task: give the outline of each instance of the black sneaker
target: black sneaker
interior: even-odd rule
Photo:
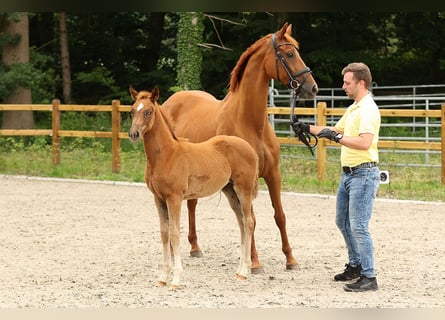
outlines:
[[[377,282],[376,277],[369,278],[365,276],[361,276],[359,280],[358,280],[354,283],[344,285],[344,290],[350,292],[374,291],[378,290],[378,286]]]
[[[337,281],[347,281],[355,279],[359,277],[360,277],[362,268],[361,269],[361,265],[359,265],[355,267],[353,267],[349,264],[345,264],[345,268],[346,267],[343,273],[338,274],[334,276],[334,280]]]

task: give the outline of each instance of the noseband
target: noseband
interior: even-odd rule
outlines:
[[[294,90],[295,93],[298,94],[306,80],[308,75],[312,73],[309,67],[306,67],[298,71],[293,75],[285,59],[282,55],[278,49],[280,46],[287,45],[291,45],[295,47],[292,43],[288,43],[288,42],[278,45],[276,41],[276,32],[272,36],[272,41],[274,48],[276,57],[276,61],[277,79],[279,79],[279,69],[278,62],[280,61],[282,66],[288,75],[290,80],[289,79],[288,87]],[[297,78],[304,74],[307,74],[300,83]]]
[[[279,67],[278,62],[280,61],[282,66],[288,75],[290,80],[288,85],[289,89],[292,89],[291,105],[291,109],[290,116],[291,123],[298,121],[298,117],[294,115],[294,110],[296,103],[297,97],[303,86],[309,74],[313,73],[308,66],[298,71],[293,75],[285,59],[279,51],[278,48],[284,45],[291,45],[295,47],[292,43],[285,43],[278,45],[276,41],[276,34],[272,34],[272,41],[274,48],[276,57],[276,61],[277,79],[279,79]],[[314,155],[313,148],[315,148],[318,142],[317,136],[310,133],[303,132],[299,132],[298,136],[299,140],[303,142],[309,149],[312,155]],[[300,83],[297,78],[305,74],[307,74]],[[312,144],[311,142],[312,138],[316,139]]]

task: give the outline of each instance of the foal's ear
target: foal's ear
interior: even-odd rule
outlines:
[[[156,103],[159,98],[159,89],[156,87],[155,86],[152,90],[151,95],[151,101]]]
[[[136,101],[136,98],[138,93],[132,86],[131,84],[129,88],[130,95],[132,99],[132,100]]]
[[[283,38],[285,34],[291,35],[292,31],[292,25],[287,22],[285,22],[281,29],[280,29],[278,33],[280,38]]]

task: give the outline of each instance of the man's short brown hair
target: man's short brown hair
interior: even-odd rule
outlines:
[[[348,72],[352,72],[353,74],[353,78],[357,80],[358,81],[363,80],[367,89],[370,87],[372,80],[372,76],[369,67],[365,64],[361,62],[353,62],[344,67],[341,74],[343,75]]]

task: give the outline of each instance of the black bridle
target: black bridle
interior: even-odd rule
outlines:
[[[289,45],[293,46],[297,50],[296,46],[294,44],[287,42],[278,45],[276,41],[276,33],[272,35],[272,41],[275,52],[276,57],[276,61],[277,79],[279,79],[279,67],[278,62],[281,62],[282,67],[286,72],[289,78],[289,82],[288,85],[289,89],[294,90],[297,95],[301,91],[302,87],[306,80],[309,74],[313,73],[308,66],[300,70],[293,74],[292,73],[288,65],[286,60],[278,49],[281,46]],[[297,78],[305,74],[307,74],[300,83]]]
[[[272,41],[275,52],[276,60],[276,64],[277,78],[279,81],[279,60],[283,68],[286,72],[289,78],[288,88],[292,90],[292,94],[290,106],[291,107],[290,118],[291,123],[298,121],[298,117],[294,113],[297,98],[307,78],[312,72],[308,66],[300,70],[293,74],[292,73],[285,59],[279,50],[278,50],[280,46],[289,45],[294,46],[296,50],[298,50],[294,44],[287,42],[278,45],[276,39],[276,32],[272,36]],[[299,132],[297,136],[310,150],[313,156],[314,154],[313,149],[317,145],[318,141],[317,137],[310,133],[303,132]],[[296,78],[306,74],[306,75],[301,82]],[[315,142],[311,145],[311,139],[314,138]]]

